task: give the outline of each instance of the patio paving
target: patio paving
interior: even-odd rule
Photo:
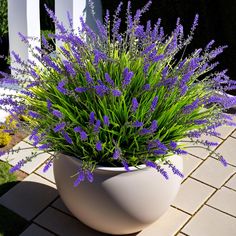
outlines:
[[[212,140],[219,143],[215,149],[223,154],[225,158],[229,163],[228,167],[224,167],[207,151],[201,148],[197,147],[189,149],[190,154],[184,156],[184,177],[181,188],[177,197],[172,205],[166,213],[156,222],[141,232],[131,235],[134,236],[220,236],[224,235],[229,236],[236,236],[236,129],[231,127],[221,127],[219,130],[221,136]],[[42,155],[42,157],[33,159],[30,165],[23,169],[29,176],[11,189],[0,198],[0,204],[10,209],[30,222],[30,226],[20,236],[48,236],[52,235],[71,236],[79,235],[86,236],[103,236],[108,235],[93,230],[84,225],[74,218],[65,206],[60,198],[56,189],[52,167],[47,173],[43,173],[43,168],[42,164],[50,155]],[[14,164],[21,158],[28,154],[28,152],[18,153],[10,156],[10,163]],[[18,146],[24,146],[23,141]]]

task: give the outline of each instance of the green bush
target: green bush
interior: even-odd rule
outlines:
[[[10,134],[3,132],[3,130],[0,130],[0,147],[3,147],[7,145],[11,142],[12,136],[11,138]]]
[[[2,36],[8,33],[8,15],[7,11],[8,13],[7,4],[7,0],[1,0],[0,3],[0,36]]]

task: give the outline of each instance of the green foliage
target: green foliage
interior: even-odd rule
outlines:
[[[13,182],[17,180],[16,175],[14,174],[9,173],[9,171],[11,167],[8,163],[0,161],[0,185],[2,185],[6,183]]]
[[[7,5],[7,0],[1,0],[0,3],[0,36],[2,36],[8,33],[8,15],[7,8],[8,10]]]
[[[113,80],[117,87],[121,87],[123,69],[127,67],[135,73],[131,83],[123,92],[122,96],[117,98],[110,95],[100,97],[93,92],[77,94],[77,97],[64,95],[57,90],[58,83],[63,79],[64,75],[51,70],[44,70],[40,75],[44,83],[48,87],[35,87],[30,90],[37,96],[37,99],[28,99],[29,104],[33,106],[38,113],[44,118],[37,121],[42,130],[47,130],[51,127],[55,127],[58,122],[53,115],[48,112],[46,101],[49,98],[53,105],[53,108],[58,110],[63,113],[64,119],[68,125],[67,131],[71,138],[75,141],[73,145],[68,145],[62,136],[51,129],[47,134],[47,141],[52,143],[53,149],[57,151],[62,151],[68,154],[80,157],[84,160],[90,160],[105,164],[113,162],[112,155],[116,147],[122,148],[122,153],[128,160],[132,160],[132,165],[136,165],[147,158],[155,160],[158,158],[150,154],[147,149],[147,144],[149,140],[159,140],[164,144],[168,146],[171,141],[178,141],[185,137],[188,132],[197,128],[193,120],[210,118],[218,111],[215,107],[202,111],[202,105],[189,114],[183,114],[182,109],[198,98],[203,98],[207,93],[207,86],[204,82],[200,83],[195,83],[198,76],[193,76],[188,84],[190,88],[185,96],[180,97],[178,87],[174,88],[170,93],[168,87],[162,86],[150,92],[144,92],[142,88],[147,82],[152,86],[160,82],[162,70],[167,64],[171,66],[170,60],[162,62],[153,63],[146,77],[143,71],[143,59],[138,57],[133,57],[128,53],[123,53],[118,56],[116,49],[110,49],[111,60],[106,62],[101,62],[96,66],[92,64],[93,58],[89,58],[86,68],[95,81],[104,80],[105,73],[108,73]],[[89,115],[91,111],[95,112],[98,119],[102,121],[105,114],[110,118],[111,124],[109,127],[102,127],[98,135],[94,135],[92,127],[88,125]],[[137,120],[145,123],[145,128],[149,128],[153,119],[156,119],[158,124],[158,131],[153,134],[143,136],[139,134],[140,129],[132,127],[132,123]],[[86,86],[86,80],[79,68],[76,77],[67,85],[72,92],[79,84],[81,87]],[[75,126],[80,126],[85,132],[89,134],[89,140],[85,142],[80,139],[79,135],[72,130]],[[132,98],[137,97],[140,104],[138,111],[134,114],[131,110]],[[150,108],[154,96],[158,96],[159,100],[157,107],[151,115]],[[103,153],[96,152],[95,145],[97,140],[101,140],[103,144]],[[173,69],[171,77],[176,76],[176,70]],[[61,66],[63,62],[57,58],[57,63]],[[165,48],[159,48],[160,52]],[[187,64],[191,59],[189,57]]]

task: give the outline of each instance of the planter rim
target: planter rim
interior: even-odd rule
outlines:
[[[100,165],[96,166],[95,170],[107,171],[114,172],[127,172],[125,168],[123,167],[109,167],[99,166]],[[133,166],[129,166],[130,173],[132,171],[137,171],[141,169],[149,168],[151,167],[147,167],[145,164],[141,164],[141,165],[136,166],[138,167]],[[81,160],[77,158],[76,157],[61,153],[58,153],[59,159],[61,154],[62,155],[63,155],[68,157],[74,160],[74,161],[78,161],[81,162]],[[175,154],[174,154],[170,156],[166,159],[171,158],[175,156],[179,156]],[[157,165],[160,161],[156,161]]]

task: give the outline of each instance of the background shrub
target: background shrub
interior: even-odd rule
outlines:
[[[0,37],[8,33],[8,26],[7,11],[7,0],[0,0]]]

